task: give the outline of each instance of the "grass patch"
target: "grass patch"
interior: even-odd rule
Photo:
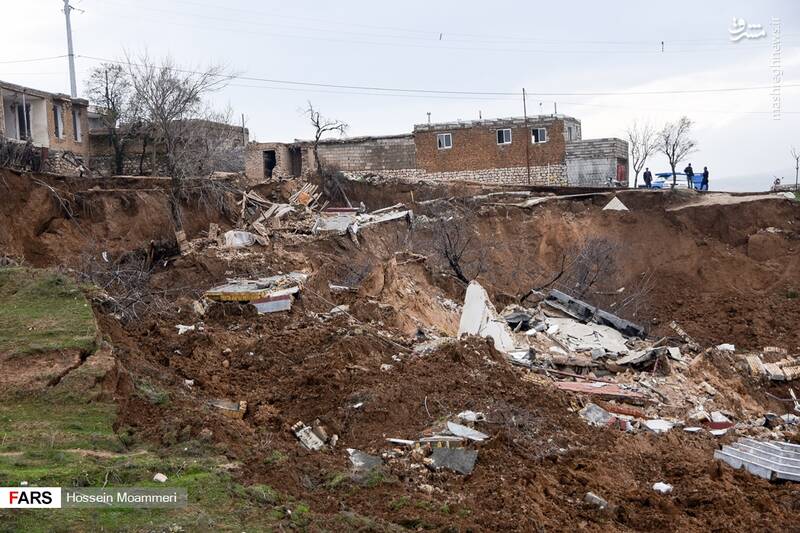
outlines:
[[[67,277],[49,271],[15,267],[0,269],[0,354],[18,356],[45,351],[74,349],[91,352],[95,346],[97,330],[91,307],[78,286]]]
[[[146,401],[154,405],[166,405],[169,401],[169,393],[166,391],[147,381],[136,381],[136,390],[139,396]]]

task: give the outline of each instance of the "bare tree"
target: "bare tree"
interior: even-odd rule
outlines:
[[[683,116],[676,122],[670,122],[666,123],[658,135],[658,151],[664,154],[667,158],[671,168],[673,179],[673,188],[676,184],[676,167],[685,157],[696,149],[696,142],[691,136],[692,121],[688,117]]]
[[[475,225],[469,222],[466,216],[451,217],[436,224],[433,244],[437,253],[445,260],[455,278],[465,285],[485,271],[484,256],[480,253],[478,244],[474,240],[475,234],[472,229]]]
[[[795,189],[798,190],[799,181],[800,175],[800,154],[793,145],[790,150],[791,155],[795,162],[796,178],[796,185]]]
[[[153,133],[154,141],[163,147],[166,169],[171,180],[170,203],[171,217],[177,232],[182,231],[181,200],[185,196],[184,183],[187,178],[209,169],[209,152],[197,148],[214,144],[198,142],[208,138],[209,125],[224,119],[224,115],[215,112],[204,102],[204,98],[224,87],[231,76],[223,66],[211,65],[202,70],[181,69],[168,57],[156,63],[144,53],[133,60],[128,56],[127,68],[136,96],[146,111],[150,128]]]
[[[635,173],[634,188],[638,187],[638,177],[648,158],[656,152],[657,148],[657,133],[649,122],[641,124],[634,122],[627,130],[627,136],[630,147],[632,167]]]
[[[141,101],[136,96],[127,70],[120,64],[103,63],[91,71],[87,84],[87,93],[89,101],[99,109],[103,124],[107,130],[110,143],[114,152],[114,173],[118,175],[124,173],[124,167],[125,155],[129,144],[144,136],[144,111]]]
[[[313,151],[315,162],[315,166],[317,174],[322,174],[322,168],[318,152],[318,147],[320,140],[325,134],[333,132],[338,132],[340,136],[344,134],[348,128],[348,124],[342,121],[321,116],[320,112],[314,109],[312,103],[308,100],[308,106],[305,112],[315,130],[313,145]]]

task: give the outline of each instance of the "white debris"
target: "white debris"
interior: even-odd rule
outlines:
[[[187,332],[188,331],[195,331],[197,326],[193,325],[188,326],[186,325],[179,324],[175,326],[178,330],[178,334],[181,335]]]
[[[484,412],[478,412],[467,410],[468,411],[463,411],[457,414],[456,417],[464,421],[471,422],[484,421],[486,418]]]
[[[588,492],[584,498],[584,503],[597,506],[600,509],[604,509],[608,506],[608,502],[606,500],[592,492]]]
[[[722,351],[734,352],[735,350],[735,345],[726,343],[724,343],[717,346],[716,349]]]
[[[623,204],[619,198],[615,196],[603,209],[604,210],[627,211],[629,209]]]
[[[674,423],[670,421],[662,419],[653,419],[651,420],[646,420],[644,424],[646,428],[656,433],[663,433],[673,429]]]
[[[590,351],[595,348],[601,348],[610,353],[629,353],[625,337],[617,330],[608,326],[591,323],[584,324],[570,318],[547,318],[548,327],[547,333],[566,347],[576,352],[585,351]]]
[[[651,487],[656,491],[662,494],[669,494],[673,491],[673,486],[669,484],[662,482],[657,482]]]
[[[239,248],[251,246],[257,242],[257,236],[247,231],[231,230],[224,233],[224,248]]]
[[[162,473],[159,472],[154,475],[153,480],[157,482],[164,483],[168,480],[167,476]]]
[[[514,349],[514,342],[511,331],[504,319],[500,317],[485,290],[477,281],[471,281],[467,289],[464,304],[459,326],[458,335],[468,334],[481,336],[485,338],[492,337],[496,350],[506,353]]]
[[[457,436],[480,442],[488,438],[489,436],[481,432],[460,424],[451,422],[447,422],[447,427],[450,432]]]
[[[717,423],[731,423],[732,421],[727,417],[719,411],[714,411],[710,413],[710,415],[711,421]]]
[[[299,421],[291,428],[297,437],[306,448],[313,451],[320,450],[324,445],[323,440],[313,431],[311,427],[305,425],[302,421]]]

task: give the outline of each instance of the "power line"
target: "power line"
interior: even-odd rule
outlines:
[[[739,48],[730,45],[716,48],[686,49],[668,49],[664,52],[658,45],[659,41],[647,41],[653,48],[632,50],[618,49],[605,50],[594,47],[586,49],[540,49],[522,48],[451,46],[443,43],[438,39],[388,36],[392,38],[424,40],[430,44],[410,44],[406,42],[394,41],[359,40],[335,38],[316,35],[300,35],[296,33],[283,33],[264,30],[262,24],[257,32],[240,28],[241,24],[256,24],[251,20],[242,20],[196,14],[188,14],[193,17],[237,24],[236,28],[222,27],[218,25],[208,26],[182,22],[178,22],[173,19],[169,21],[170,26],[180,26],[217,32],[224,31],[234,33],[238,35],[245,34],[317,41],[352,44],[431,49],[488,52],[507,52],[562,55],[577,54],[642,54],[646,55],[718,52],[742,52]],[[144,17],[139,14],[142,10],[186,17],[188,13],[156,8],[144,8],[138,5],[134,7],[123,4],[116,4],[124,8],[129,7],[138,14],[126,16],[148,21],[163,22],[163,18]],[[316,33],[334,31],[322,28],[301,28]],[[350,34],[373,36],[377,35],[352,32]],[[772,45],[750,45],[758,47],[768,47]],[[115,11],[112,16],[117,18],[119,14]],[[336,31],[337,35],[349,32]],[[279,26],[271,22],[269,26]],[[111,4],[115,0],[106,0]],[[504,40],[497,43],[509,42]]]
[[[340,21],[334,21],[327,19],[286,15],[269,11],[246,9],[225,5],[224,9],[226,13],[233,11],[248,14],[248,21],[252,20],[252,14],[262,15],[268,18],[271,26],[275,26],[274,19],[284,19],[326,23],[327,28],[304,28],[317,31],[340,33],[343,26],[358,27],[381,30],[387,30],[424,35],[438,41],[440,33],[446,35],[448,40],[453,40],[449,36],[456,36],[472,38],[479,38],[479,42],[507,42],[511,41],[522,42],[563,44],[565,43],[627,45],[650,45],[657,46],[662,39],[643,40],[589,40],[567,39],[547,39],[511,34],[504,32],[500,38],[496,34],[481,34],[450,31],[446,29],[427,30],[406,28],[394,26],[374,25]],[[667,43],[730,44],[729,39],[722,38],[714,39],[669,39]],[[223,6],[188,0],[172,0],[175,2],[212,9],[217,9]],[[141,2],[136,2],[135,10],[144,9],[157,10],[153,8],[142,8]],[[791,33],[782,33],[782,38],[799,35]],[[454,39],[458,42],[470,42],[470,39]],[[216,18],[208,15],[196,15],[205,18]],[[217,16],[216,20],[225,20]],[[237,19],[236,23],[243,22]],[[181,15],[187,15],[182,11]]]
[[[427,94],[486,96],[518,96],[519,92],[497,91],[462,91],[423,89],[414,89],[373,86],[351,85],[265,78],[232,74],[217,76],[231,80],[253,81],[289,85],[315,87],[370,91]],[[689,89],[642,91],[629,91],[579,92],[541,92],[531,93],[532,96],[631,96],[656,95],[718,93],[773,89],[774,85],[761,85],[759,86],[719,88],[713,89]],[[124,65],[129,63],[123,61],[84,55],[80,55],[76,57],[97,61]],[[200,71],[168,67],[171,71],[193,74],[204,74]],[[794,87],[800,86],[800,82],[781,83],[781,88]],[[135,66],[143,66],[143,65],[131,62]]]
[[[6,64],[25,63],[38,62],[64,58],[68,56],[66,55],[53,56],[36,58],[13,60],[6,60],[0,61],[0,64]]]

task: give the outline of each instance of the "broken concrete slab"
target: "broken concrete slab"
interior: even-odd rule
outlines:
[[[625,343],[626,339],[617,329],[604,325],[589,323],[584,323],[568,318],[548,318],[545,322],[549,325],[548,335],[555,339],[567,348],[575,352],[590,351],[594,349],[602,349],[606,352],[615,354],[628,353],[629,349]]]
[[[478,442],[484,441],[489,438],[489,436],[481,432],[460,424],[447,421],[447,429],[454,435]]]
[[[226,400],[217,399],[213,400],[209,400],[208,404],[220,410],[224,416],[236,419],[242,419],[246,413],[247,405],[246,401],[235,402]]]
[[[223,247],[228,248],[242,248],[251,246],[259,242],[260,237],[250,232],[238,230],[228,230],[223,236]]]
[[[602,210],[607,211],[605,210],[622,211],[628,211],[629,209],[623,204],[619,198],[615,196],[612,200],[608,202]]]
[[[293,295],[298,293],[302,285],[307,279],[308,275],[302,272],[293,272],[291,273],[252,280],[242,279],[228,280],[228,283],[214,287],[205,292],[205,296],[209,299],[217,301],[229,301],[248,302],[254,305],[260,313],[268,313],[289,310],[294,299]]]
[[[778,441],[762,441],[746,438],[742,438],[731,445],[723,445],[722,449],[714,452],[714,458],[722,461],[737,469],[743,468],[752,474],[771,481],[779,479],[795,481],[800,481],[800,446]]]
[[[556,387],[562,390],[590,395],[608,399],[621,399],[629,401],[633,403],[643,403],[648,400],[647,396],[637,392],[625,390],[616,384],[604,382],[577,382],[562,381],[553,383]]]
[[[349,455],[349,458],[353,466],[354,470],[361,472],[370,470],[381,467],[383,463],[382,458],[374,456],[353,448],[348,448],[347,451]]]
[[[350,226],[356,222],[357,213],[358,209],[349,209],[345,211],[339,210],[327,210],[321,211],[318,215],[312,230],[315,235],[322,232],[336,232],[340,234],[345,234]]]
[[[674,427],[674,423],[670,421],[662,419],[651,419],[643,422],[643,425],[649,430],[655,433],[664,433],[670,431]]]
[[[295,425],[292,426],[292,430],[303,445],[303,446],[312,451],[319,451],[324,445],[324,441],[314,433],[311,427],[305,425],[302,421],[298,421]]]
[[[473,471],[477,458],[478,452],[475,450],[469,450],[462,448],[435,448],[431,456],[431,465],[436,469],[448,469],[463,475],[468,475]]]
[[[551,290],[544,302],[551,306],[575,317],[579,320],[587,322],[591,321],[614,328],[625,335],[635,337],[645,338],[646,333],[642,327],[622,318],[577,299],[557,290]]]
[[[492,339],[497,350],[506,353],[514,349],[515,345],[511,331],[506,322],[497,312],[484,288],[476,281],[471,281],[467,289],[458,331],[458,336],[465,334],[475,335]]]

